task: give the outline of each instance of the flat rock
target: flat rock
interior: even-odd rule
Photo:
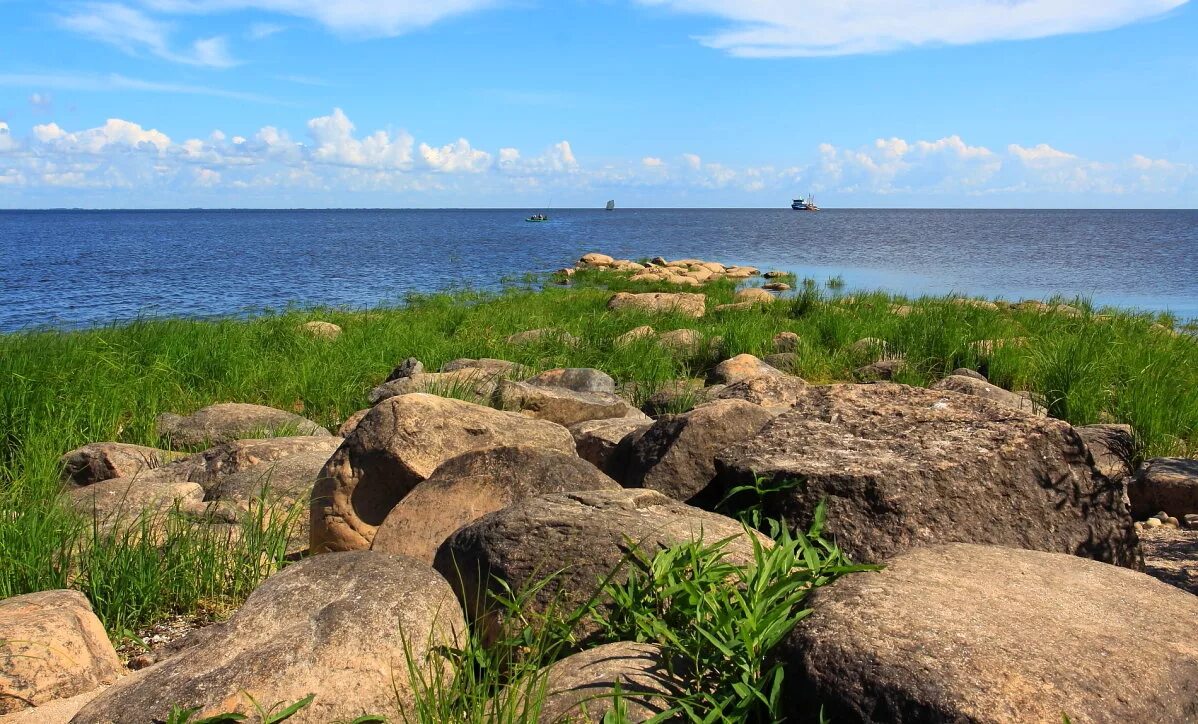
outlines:
[[[1133,472],[1133,461],[1136,451],[1134,432],[1130,425],[1112,424],[1097,424],[1074,427],[1077,433],[1085,443],[1093,458],[1095,467],[1101,474],[1113,480],[1122,480],[1130,477]]]
[[[495,397],[496,404],[500,409],[515,412],[534,419],[551,421],[563,426],[569,426],[583,421],[624,417],[630,414],[635,408],[615,394],[602,392],[579,392],[563,387],[538,386],[529,383],[515,382],[505,380],[500,382]]]
[[[263,582],[227,622],[210,626],[193,646],[110,687],[75,716],[75,724],[165,720],[172,706],[199,707],[198,718],[230,711],[254,716],[254,701],[268,707],[277,702],[294,702],[314,693],[314,701],[287,721],[318,724],[382,712],[410,714],[414,696],[409,678],[409,656],[423,677],[434,675],[445,659],[431,655],[435,646],[458,646],[465,626],[460,609],[448,584],[425,564],[366,550],[314,557],[289,566]]]
[[[1129,488],[1133,515],[1139,520],[1162,510],[1172,517],[1182,518],[1187,514],[1198,513],[1198,459],[1172,458],[1154,458],[1145,462],[1137,473]]]
[[[742,400],[779,412],[790,408],[799,400],[804,398],[808,385],[802,378],[788,375],[765,375],[745,379],[726,386],[715,394],[713,400]]]
[[[880,359],[867,365],[859,367],[854,370],[854,379],[861,381],[891,381],[901,372],[906,369],[906,360],[901,357],[892,357],[884,359]]]
[[[737,291],[734,295],[734,303],[767,304],[772,304],[777,298],[764,289],[757,287],[751,287]]]
[[[632,433],[648,429],[654,421],[642,413],[640,417],[628,417],[586,421],[570,426],[569,430],[574,438],[578,456],[607,474],[615,476],[622,475],[627,461],[616,454],[620,443]]]
[[[1167,526],[1145,527],[1138,531],[1144,553],[1145,565],[1145,572],[1161,581],[1198,595],[1198,529],[1183,530]]]
[[[176,509],[185,514],[199,514],[203,510],[204,490],[198,483],[166,479],[148,474],[125,478],[118,478],[68,490],[69,503],[76,512],[106,529],[144,515],[159,518]]]
[[[615,380],[601,370],[590,368],[558,368],[547,370],[525,381],[529,384],[541,387],[554,387],[563,388],[579,392],[615,394],[616,390]]]
[[[1198,616],[1198,598],[1139,573],[1068,555],[977,545],[955,544],[919,548],[893,558],[881,572],[854,574],[816,592],[808,604],[814,610],[781,646],[781,655],[788,664],[784,700],[792,704],[795,721],[813,716],[820,703],[833,721],[878,722],[1061,722],[1167,722],[1192,721],[1198,709],[1198,647],[1192,635]]]
[[[688,501],[703,493],[716,475],[715,458],[728,446],[751,437],[773,419],[773,414],[762,406],[741,400],[729,399],[706,403],[684,414],[663,416],[629,444],[624,473],[616,478],[629,487],[642,487],[655,490],[679,501]]]
[[[1017,393],[1009,391],[983,380],[977,379],[971,376],[951,375],[931,385],[930,389],[937,390],[944,390],[981,397],[1010,408],[1032,414],[1044,415],[1043,410],[1038,410],[1032,401]]]
[[[719,363],[708,373],[708,382],[712,384],[731,384],[742,380],[765,375],[779,376],[785,374],[750,354],[740,354]]]
[[[426,480],[420,483],[395,506],[375,533],[371,547],[375,551],[408,556],[431,565],[438,547],[453,533],[484,515],[506,507],[522,499],[540,494],[609,489],[619,489],[620,485],[591,464],[571,454],[524,446],[508,446],[471,451],[446,461]]]
[[[607,305],[610,310],[625,310],[630,309],[654,313],[674,313],[698,318],[705,315],[706,295],[694,293],[635,293],[619,292],[612,296]]]
[[[588,266],[602,267],[611,266],[615,260],[610,256],[598,253],[588,253],[580,258],[579,263]]]
[[[544,495],[525,499],[481,518],[453,534],[438,550],[434,565],[455,587],[470,619],[475,621],[485,641],[494,641],[502,629],[504,619],[489,604],[488,591],[500,592],[499,580],[516,590],[524,590],[555,572],[561,571],[533,594],[527,603],[531,611],[544,612],[552,604],[565,612],[593,597],[602,581],[615,572],[611,580],[626,580],[625,556],[634,548],[650,553],[672,545],[692,541],[714,542],[731,538],[725,549],[728,561],[744,565],[753,560],[753,546],[740,522],[680,503],[652,490],[623,489]],[[594,623],[584,622],[577,633],[583,641],[594,628]],[[761,545],[771,545],[767,538],[757,535]]]
[[[502,375],[486,369],[468,368],[448,372],[430,373],[422,373],[386,382],[372,389],[368,397],[372,405],[395,396],[417,393],[431,394],[485,404],[494,394]]]
[[[645,722],[671,709],[675,700],[686,693],[684,684],[671,673],[686,665],[682,661],[669,661],[659,646],[643,643],[620,642],[602,645],[567,657],[538,672],[536,686],[544,688],[545,695],[537,720],[538,724],[557,724],[561,722],[602,722],[607,714],[613,710],[617,691],[621,708],[619,720],[628,724]]]
[[[82,446],[63,455],[59,460],[62,470],[61,477],[64,482],[81,486],[121,477],[131,477],[143,471],[159,467],[179,457],[179,453],[144,446],[115,442],[100,442]]]
[[[526,366],[507,360],[491,358],[459,358],[441,365],[440,372],[450,372],[467,369],[483,370],[507,378],[518,378],[527,376],[532,373]]]
[[[809,386],[791,410],[774,418],[757,435],[727,449],[717,458],[721,489],[752,483],[758,475],[774,482],[803,481],[802,485],[764,498],[764,515],[785,518],[794,528],[807,529],[818,502],[828,500],[828,532],[854,560],[877,563],[912,547],[942,542],[974,542],[1067,553],[1131,567],[1141,566],[1140,550],[1120,484],[1094,474],[1084,442],[1066,422],[1028,415],[979,397],[887,384]]]
[[[168,437],[173,447],[193,447],[206,444],[218,444],[241,438],[255,438],[294,435],[332,435],[329,431],[313,422],[293,413],[265,406],[240,403],[222,403],[203,408],[187,416],[182,416],[166,413],[156,419],[157,434]]]
[[[44,705],[54,700],[87,693],[117,680],[125,671],[103,627],[86,598],[80,592],[69,590],[51,590],[0,599],[0,715],[9,714]]]
[[[570,454],[574,453],[574,440],[568,431],[560,425],[453,399],[417,393],[387,399],[375,406],[324,466],[311,496],[311,549],[314,553],[368,548],[377,527],[400,500],[445,461],[471,450],[508,445],[531,445]]]

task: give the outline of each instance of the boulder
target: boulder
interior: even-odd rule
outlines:
[[[685,293],[632,293],[620,292],[610,298],[607,307],[612,310],[635,310],[654,313],[674,313],[698,318],[704,316],[706,300],[705,294]]]
[[[1134,470],[1133,461],[1136,451],[1134,432],[1130,425],[1110,424],[1091,425],[1075,427],[1077,433],[1085,443],[1092,456],[1095,468],[1104,476],[1113,480],[1123,480],[1130,477]]]
[[[437,552],[434,565],[455,587],[470,619],[476,623],[485,643],[495,641],[502,630],[504,619],[490,604],[488,593],[502,591],[500,580],[516,591],[525,591],[549,576],[553,577],[528,599],[529,613],[547,611],[551,605],[566,613],[595,595],[603,579],[627,580],[626,556],[635,548],[650,554],[664,547],[692,541],[714,542],[731,538],[725,549],[728,561],[744,565],[753,560],[753,545],[740,522],[678,502],[652,490],[622,489],[544,495],[525,499],[479,519],[453,534]],[[578,629],[578,641],[585,641],[597,625],[585,620]],[[760,545],[771,545],[767,538],[756,533]],[[598,601],[601,612],[607,604]]]
[[[314,693],[314,700],[287,721],[299,724],[351,720],[364,714],[397,713],[402,716],[412,713],[413,686],[409,678],[409,660],[421,676],[451,675],[443,657],[432,654],[437,646],[459,646],[465,625],[459,605],[446,581],[424,564],[367,550],[314,557],[287,567],[262,583],[228,621],[207,627],[194,645],[110,687],[75,716],[75,724],[165,720],[172,706],[200,708],[197,718],[231,711],[254,717],[254,702],[269,708],[277,702],[292,703]]]
[[[200,484],[204,489],[207,497],[221,497],[222,487],[230,491],[237,488],[238,484],[225,484],[231,477],[248,473],[261,474],[269,464],[293,458],[323,458],[327,460],[343,441],[337,436],[296,436],[288,437],[238,440],[223,444],[166,466],[160,472],[174,475],[177,479]],[[315,476],[309,476],[309,485]]]
[[[792,352],[784,352],[770,354],[765,356],[762,361],[773,368],[790,373],[798,368],[799,358],[797,354]]]
[[[375,533],[370,549],[384,553],[404,555],[431,565],[438,547],[454,532],[486,514],[506,507],[522,499],[540,494],[608,489],[619,489],[620,485],[591,464],[571,454],[525,446],[507,446],[472,451],[446,461],[427,479],[420,483],[395,506]]]
[[[685,412],[704,402],[711,401],[720,390],[724,389],[725,385],[704,386],[703,380],[689,379],[667,381],[649,396],[642,408],[644,412],[650,415]]]
[[[658,343],[665,348],[689,354],[698,353],[703,347],[703,334],[695,329],[677,329],[659,334]]]
[[[76,512],[106,529],[143,515],[158,518],[178,508],[184,514],[198,514],[203,511],[204,489],[197,483],[170,479],[151,474],[125,478],[117,478],[69,490],[69,503]]]
[[[787,272],[783,271],[775,270],[770,270],[761,275],[766,279],[772,279],[783,278],[787,276]]]
[[[528,368],[518,363],[506,360],[487,358],[474,359],[468,358],[459,358],[444,364],[440,367],[440,372],[451,372],[469,369],[486,371],[498,377],[515,378],[525,377],[532,373]]]
[[[299,330],[303,333],[315,338],[322,339],[335,339],[342,334],[342,328],[335,324],[325,321],[316,320],[307,322],[299,325]]]
[[[218,444],[241,438],[255,438],[290,435],[331,435],[328,430],[296,414],[265,406],[240,403],[222,403],[203,408],[187,416],[179,416],[167,412],[156,419],[157,435],[168,437],[173,447],[193,447],[205,444]]]
[[[775,352],[780,353],[793,353],[797,351],[800,341],[799,335],[793,332],[784,331],[775,335],[772,341]]]
[[[753,482],[759,475],[775,483],[802,481],[802,485],[767,496],[762,502],[764,515],[784,518],[793,528],[806,529],[820,500],[828,500],[828,532],[855,561],[878,562],[912,547],[940,542],[976,542],[1073,554],[1130,567],[1140,567],[1140,552],[1120,484],[1094,474],[1084,443],[1066,422],[1020,414],[983,398],[885,383],[865,385],[844,384],[808,387],[790,410],[773,419],[756,436],[728,448],[717,458],[720,490]]]
[[[704,493],[716,474],[715,459],[728,446],[751,437],[773,419],[773,414],[761,406],[735,398],[703,404],[684,414],[663,416],[630,444],[623,474],[615,477],[629,487],[643,487],[655,490],[680,501],[688,501]]]
[[[591,368],[558,368],[545,371],[527,380],[527,384],[542,387],[552,387],[569,389],[578,392],[615,394],[616,390],[615,381],[608,375],[600,370]]]
[[[735,303],[731,303],[718,305],[713,308],[713,311],[718,313],[731,312],[737,312],[748,311],[754,307],[754,302],[737,302]]]
[[[342,438],[348,437],[355,430],[357,426],[370,410],[370,407],[357,411],[348,417],[341,425],[338,429],[337,435]]]
[[[580,343],[579,339],[565,330],[550,328],[538,328],[513,334],[505,338],[506,344],[519,346],[541,343],[546,341],[563,344],[567,346],[575,346]]]
[[[655,337],[656,333],[653,327],[648,325],[642,325],[616,337],[613,343],[618,347],[626,346],[643,339],[647,339]]]
[[[626,462],[617,455],[617,450],[621,442],[632,433],[648,429],[652,424],[652,419],[642,413],[641,417],[628,417],[586,421],[570,426],[569,429],[574,438],[578,456],[609,475],[618,476],[623,474]]]
[[[718,364],[708,373],[708,382],[714,384],[730,384],[754,377],[766,375],[780,376],[784,373],[750,354],[739,354]]]
[[[580,258],[579,263],[586,266],[602,267],[611,266],[615,260],[610,256],[598,253],[588,253]]]
[[[988,382],[986,376],[977,371],[966,368],[958,368],[949,373],[950,376],[961,376],[970,378],[984,382]]]
[[[413,377],[424,372],[424,365],[420,360],[414,357],[409,357],[404,360],[392,370],[385,382],[391,382],[403,378]]]
[[[589,420],[625,417],[634,411],[631,405],[615,394],[595,392],[579,392],[563,387],[549,387],[505,380],[501,381],[495,396],[496,403],[500,409],[519,413],[527,417],[549,421],[566,426]]]
[[[870,364],[859,367],[854,370],[854,379],[864,382],[871,381],[888,381],[893,379],[906,368],[906,360],[902,357],[892,357],[878,360]]]
[[[645,643],[620,642],[602,645],[567,657],[541,670],[536,676],[533,690],[543,690],[545,694],[537,720],[538,724],[558,724],[562,722],[602,722],[613,709],[617,691],[621,708],[619,721],[630,724],[645,722],[672,709],[675,700],[686,694],[685,684],[672,673],[684,669],[685,662],[668,660],[659,646]]]
[[[985,381],[968,376],[956,375],[951,375],[931,385],[930,389],[943,391],[945,390],[984,398],[1009,408],[1035,415],[1045,415],[1044,411],[1037,408],[1032,401],[1017,393],[1009,391]]]
[[[105,690],[106,686],[101,686],[88,692],[65,698],[54,699],[39,706],[24,709],[18,712],[6,715],[0,715],[0,724],[68,724],[83,707]]]
[[[774,411],[782,411],[790,408],[806,395],[808,384],[799,377],[787,375],[766,375],[750,378],[728,385],[713,396],[716,400],[741,400],[762,406]]]
[[[494,395],[500,376],[488,370],[473,368],[468,368],[449,372],[423,373],[397,379],[375,387],[369,394],[368,398],[372,405],[392,397],[415,393],[432,394],[466,400],[482,404],[489,400]]]
[[[1145,462],[1137,473],[1129,488],[1133,516],[1140,519],[1162,510],[1172,517],[1183,518],[1188,514],[1198,513],[1198,459],[1168,458],[1154,458]]]
[[[1198,620],[1198,598],[1143,574],[1067,555],[979,545],[951,544],[915,549],[893,558],[881,572],[853,574],[815,593],[807,604],[814,610],[779,648],[788,666],[783,700],[791,703],[794,721],[816,717],[820,705],[833,721],[878,722],[1062,722],[1191,722],[1198,711],[1198,648],[1193,639],[1194,622]]]
[[[1198,595],[1198,530],[1195,521],[1189,524],[1187,529],[1180,529],[1165,525],[1150,526],[1145,524],[1137,524],[1137,530],[1144,553],[1145,573],[1168,584]],[[1158,518],[1149,518],[1147,522],[1160,522]],[[1191,521],[1196,516],[1190,515]]]
[[[764,289],[756,287],[751,287],[737,291],[734,296],[734,303],[767,304],[772,304],[777,298]]]
[[[777,281],[764,284],[762,288],[768,291],[779,292],[787,291],[791,289],[790,285],[784,282]]]
[[[0,716],[43,705],[51,701],[87,693],[117,680],[125,672],[103,626],[83,593],[70,590],[51,590],[0,599]]]
[[[59,460],[62,470],[61,477],[64,482],[81,486],[121,477],[130,477],[161,466],[178,457],[178,453],[145,446],[114,442],[103,442],[84,445],[65,454]]]
[[[403,497],[445,461],[469,451],[489,447],[522,444],[573,454],[575,442],[567,430],[559,425],[458,400],[417,393],[387,399],[375,406],[324,466],[313,490],[311,505],[311,552],[368,548],[378,525]]]

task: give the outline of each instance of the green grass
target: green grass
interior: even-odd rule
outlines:
[[[783,301],[746,311],[711,313],[698,321],[681,315],[607,311],[610,289],[677,291],[661,284],[633,284],[608,272],[581,271],[569,288],[525,278],[499,293],[463,292],[413,296],[398,308],[285,310],[253,318],[213,320],[151,319],[78,332],[30,332],[0,336],[0,551],[0,597],[69,585],[86,591],[114,636],[166,616],[234,606],[258,580],[260,573],[229,573],[239,556],[277,566],[277,529],[269,536],[246,535],[252,524],[235,529],[236,552],[194,523],[176,533],[166,555],[142,535],[132,541],[97,532],[59,503],[58,456],[84,443],[109,440],[156,445],[153,418],[163,412],[185,413],[221,401],[252,402],[296,411],[331,429],[367,404],[366,395],[400,360],[415,355],[431,370],[458,357],[499,357],[539,370],[557,366],[598,367],[625,384],[638,405],[670,380],[703,376],[719,356],[671,352],[647,338],[619,348],[613,338],[645,323],[659,331],[696,328],[708,343],[719,337],[718,355],[772,353],[772,337],[783,330],[799,334],[797,373],[815,383],[850,380],[854,369],[869,361],[846,348],[857,339],[876,336],[909,362],[898,381],[925,386],[956,367],[982,368],[997,385],[1035,393],[1053,413],[1079,425],[1111,420],[1134,425],[1140,456],[1198,453],[1198,343],[1154,328],[1160,317],[1093,308],[1082,299],[1070,302],[1084,311],[1080,317],[1015,308],[982,309],[947,298],[900,299],[882,293],[842,297],[806,283]],[[548,337],[523,347],[506,344],[506,336],[533,328],[558,328],[578,338],[577,345]],[[331,320],[345,330],[337,340],[314,339],[297,331],[298,324],[313,319]],[[704,287],[711,305],[732,301],[735,284],[724,280]],[[1026,342],[983,351],[975,341],[1016,338]],[[911,308],[905,317],[893,312],[896,304]]]

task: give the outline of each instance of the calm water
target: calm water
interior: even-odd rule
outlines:
[[[562,267],[589,250],[622,257],[697,257],[791,270],[820,279],[841,274],[851,288],[881,288],[910,294],[959,292],[989,296],[1043,298],[1054,294],[1090,296],[1098,303],[1172,312],[1183,318],[1198,318],[1198,211],[1072,211],[836,210],[807,214],[779,210],[554,210],[550,223],[528,224],[520,210],[454,210],[0,212],[0,331],[42,326],[92,325],[144,315],[211,315],[237,313],[294,303],[366,306],[398,299],[406,292],[469,286],[495,286],[503,276]]]

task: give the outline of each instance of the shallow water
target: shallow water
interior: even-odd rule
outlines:
[[[821,279],[840,274],[850,288],[883,289],[910,294],[957,292],[1010,298],[1089,297],[1096,303],[1172,312],[1183,319],[1198,318],[1198,211],[829,210],[814,214],[780,210],[552,210],[550,223],[524,223],[528,210],[129,211],[0,211],[0,331],[40,326],[73,327],[149,315],[220,315],[282,307],[289,303],[367,306],[399,299],[407,292],[497,285],[502,277],[562,267],[590,250],[622,257],[696,257],[789,270]]]

